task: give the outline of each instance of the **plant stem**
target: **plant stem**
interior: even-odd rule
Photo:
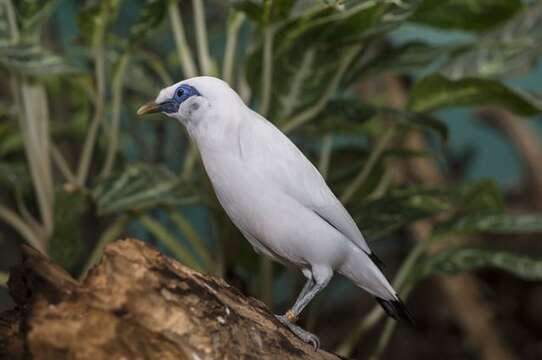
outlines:
[[[130,217],[126,215],[121,215],[111,224],[108,227],[102,234],[98,240],[94,248],[82,270],[79,276],[79,280],[83,280],[86,276],[91,267],[95,265],[98,261],[101,256],[106,245],[111,242],[117,239],[130,219]]]
[[[34,234],[46,234],[45,230],[42,224],[39,223],[30,212],[24,202],[23,195],[22,191],[18,189],[15,189],[15,198],[17,209],[21,217],[29,228],[33,231]]]
[[[309,121],[321,112],[325,107],[330,99],[336,91],[342,78],[350,63],[361,48],[361,45],[356,45],[348,49],[341,59],[339,66],[335,75],[320,98],[316,102],[316,103],[309,108],[296,115],[288,122],[286,122],[282,129],[284,133],[288,133]]]
[[[232,86],[234,86],[233,67],[239,31],[240,28],[245,19],[244,13],[233,10],[230,13],[227,26],[227,33],[225,49],[224,54],[224,59],[222,72],[222,76],[223,80]]]
[[[18,121],[24,144],[26,156],[30,170],[34,187],[38,198],[38,204],[42,218],[43,226],[36,221],[26,210],[19,194],[16,195],[20,206],[23,210],[28,222],[20,218],[15,212],[0,204],[0,218],[10,225],[31,245],[43,253],[47,254],[47,237],[53,232],[53,214],[54,192],[48,147],[50,143],[49,132],[49,119],[45,91],[42,85],[36,85],[39,93],[34,106],[29,106],[28,100],[20,93],[27,90],[29,86],[22,76],[12,75],[10,81],[11,88],[18,111]],[[9,43],[14,46],[21,40],[12,1],[6,0],[3,2],[10,31]],[[36,124],[42,122],[41,127]],[[42,148],[37,148],[40,143]],[[44,238],[39,237],[44,234]],[[38,230],[42,231],[41,235]],[[32,91],[29,95],[33,95]]]
[[[168,11],[171,25],[177,50],[181,67],[186,78],[197,76],[197,71],[194,63],[192,54],[187,42],[185,34],[181,15],[177,0],[169,0],[168,5]]]
[[[201,73],[203,75],[213,75],[213,64],[209,54],[208,47],[208,41],[206,29],[205,16],[205,11],[202,0],[192,0],[194,14],[196,42],[197,44],[198,56]]]
[[[105,163],[100,176],[104,178],[110,175],[113,168],[116,156],[118,150],[120,121],[123,96],[123,85],[129,57],[128,51],[121,56],[116,72],[113,76],[112,83],[112,110],[110,136],[106,156]]]
[[[204,270],[191,253],[182,245],[176,239],[162,224],[147,215],[140,215],[138,218],[141,223],[162,243],[172,252],[177,259],[183,262],[188,266],[196,270],[200,271]]]
[[[239,96],[240,96],[244,103],[249,104],[251,99],[252,94],[252,90],[246,78],[246,73],[243,71],[241,71],[238,77],[238,90]]]
[[[5,11],[6,9],[6,14],[9,30],[10,28],[10,44],[15,44],[19,42],[20,38],[20,33],[18,27],[17,28],[16,15],[13,6],[12,2],[9,0],[3,0]]]
[[[313,75],[315,70],[314,65],[316,50],[313,48],[304,53],[299,67],[289,81],[289,87],[288,91],[280,94],[280,106],[276,115],[278,119],[288,119],[300,104],[303,100],[304,85],[306,81],[310,81],[310,79]]]
[[[157,56],[152,53],[146,51],[142,51],[141,54],[143,58],[147,63],[152,70],[156,73],[161,80],[164,85],[170,85],[174,82],[171,76],[167,71],[162,62]]]
[[[33,247],[37,249],[44,254],[46,254],[45,243],[38,234],[34,233],[31,227],[22,220],[15,212],[8,208],[0,204],[0,217],[3,221],[11,226]]]
[[[382,178],[374,190],[368,195],[367,194],[366,200],[374,200],[379,198],[384,195],[387,190],[392,183],[393,179],[393,172],[388,166],[384,171]]]
[[[262,97],[260,111],[261,115],[265,117],[268,114],[271,101],[271,98],[273,63],[272,59],[273,55],[273,43],[274,31],[271,25],[265,25],[263,32],[263,40],[262,79],[262,90],[261,88]]]
[[[84,188],[90,168],[94,148],[96,143],[98,130],[103,119],[105,110],[106,70],[105,57],[105,32],[108,21],[108,9],[107,5],[102,5],[101,14],[101,21],[97,22],[92,39],[95,67],[96,89],[95,112],[86,137],[79,163],[77,174],[77,182],[80,188]]]
[[[363,184],[367,179],[374,168],[377,162],[386,148],[391,139],[392,139],[395,132],[395,127],[392,123],[388,128],[384,134],[380,137],[377,143],[373,148],[365,165],[361,172],[355,177],[342,194],[340,198],[342,203],[346,203],[350,201],[356,192]]]
[[[207,270],[213,270],[213,263],[205,244],[194,228],[185,216],[181,214],[178,210],[172,209],[168,213],[172,221],[183,233],[186,237],[190,244],[193,248],[198,256],[203,260],[204,266]]]
[[[54,203],[54,188],[52,176],[50,157],[49,122],[47,102],[45,91],[42,85],[32,85],[23,77],[13,77],[12,80],[13,91],[19,112],[18,120],[25,147],[25,153],[30,171],[32,180],[37,197],[41,218],[45,232],[43,249],[47,248],[46,244],[48,236],[52,234],[54,226],[54,217],[53,213]]]
[[[27,83],[30,91],[33,93],[33,100],[32,129],[37,132],[37,138],[39,142],[40,150],[39,158],[44,177],[39,180],[44,186],[44,191],[47,197],[47,213],[44,217],[44,224],[48,235],[52,234],[54,225],[53,212],[54,214],[54,188],[52,172],[52,165],[50,147],[51,149],[50,126],[49,109],[46,91],[44,85],[40,84],[30,84],[25,81],[23,84],[26,89]]]
[[[64,178],[68,183],[75,184],[76,182],[76,176],[70,168],[65,158],[57,147],[53,144],[51,144],[51,153],[53,161],[64,177]]]
[[[425,252],[430,242],[429,238],[428,240],[424,241],[420,241],[416,243],[416,244],[407,257],[401,266],[396,275],[392,283],[392,286],[397,289],[399,289],[406,285],[408,277],[411,273],[416,263],[421,257]]]
[[[0,272],[0,286],[7,286],[7,283],[9,279],[9,274],[5,272]]]
[[[322,142],[319,162],[318,167],[319,171],[324,179],[327,178],[333,145],[333,138],[332,134],[326,134],[323,138]]]

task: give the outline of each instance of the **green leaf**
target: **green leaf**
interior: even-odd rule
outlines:
[[[405,148],[391,148],[383,152],[382,157],[384,158],[388,157],[395,158],[407,159],[423,157],[435,157],[439,156],[433,151],[427,150],[416,150]]]
[[[90,268],[96,264],[100,258],[106,245],[118,239],[127,225],[131,221],[131,217],[126,215],[119,216],[102,231],[91,253],[87,256],[86,261],[81,270],[79,274],[79,281],[85,278]]]
[[[412,41],[396,46],[388,46],[383,50],[379,52],[376,48],[375,56],[362,65],[356,70],[365,75],[373,73],[378,73],[388,71],[399,73],[409,74],[413,71],[425,68],[445,57],[446,54],[456,48],[456,46],[438,46],[419,41]]]
[[[519,215],[496,213],[488,213],[484,214],[476,213],[466,215],[462,215],[438,225],[434,230],[435,236],[440,236],[447,235],[451,233],[459,233],[463,234],[476,233],[510,234],[527,233],[542,233],[542,215],[538,214],[529,214]]]
[[[429,217],[451,208],[452,204],[448,197],[449,193],[444,190],[413,187],[414,188],[395,190],[378,199],[367,202],[353,209],[354,218],[365,236],[370,239],[381,237],[394,231],[401,227],[418,220]]]
[[[365,234],[370,238],[383,236],[394,231],[403,226],[415,221],[436,215],[444,211],[459,211],[466,214],[493,211],[494,215],[501,209],[500,196],[497,185],[490,181],[484,180],[479,182],[467,183],[457,187],[411,187],[392,190],[381,198],[364,203],[353,209],[354,218],[358,223]]]
[[[324,7],[317,11],[310,11],[290,20],[281,27],[276,36],[276,44],[278,48],[278,53],[300,46],[304,48],[314,45],[324,46],[328,48],[337,48],[349,43],[362,40],[394,29],[406,21],[414,12],[421,0],[409,0],[400,2],[355,1],[344,10],[338,10],[332,7]]]
[[[9,273],[5,272],[0,272],[0,286],[6,286],[9,279]]]
[[[45,49],[38,45],[41,26],[49,17],[57,3],[56,0],[35,1],[31,0],[22,0],[14,2],[5,2],[0,5],[0,26],[11,29],[13,26],[19,30],[20,37],[15,40],[14,35],[9,31],[9,36],[0,30],[0,65],[11,71],[15,71],[27,75],[44,75],[75,72],[75,68],[71,66],[61,57]],[[13,24],[10,13],[16,13],[17,17],[17,24]],[[13,8],[8,5],[12,3],[15,7]]]
[[[7,156],[13,156],[24,155],[24,145],[22,135],[16,121],[0,120],[0,158]],[[53,140],[58,140],[60,141],[68,139],[71,141],[80,141],[84,136],[87,129],[79,127],[75,121],[70,121],[69,123],[59,122],[53,122],[50,126],[50,133]],[[80,113],[79,109],[72,104],[73,108],[72,113],[72,119]],[[58,96],[64,95],[67,87],[62,87],[58,92]],[[48,88],[48,92],[51,97],[55,97],[54,91]],[[85,116],[85,120],[89,117]]]
[[[471,184],[467,184],[461,187],[460,194],[462,201],[461,207],[464,212],[474,213],[487,212],[502,212],[504,209],[504,202],[501,191],[498,184],[492,180],[483,180]]]
[[[138,219],[145,228],[172,253],[175,257],[183,262],[188,266],[199,271],[203,271],[205,270],[199,261],[194,257],[193,253],[172,234],[163,224],[158,221],[153,219],[150,215],[143,214],[138,217]]]
[[[164,85],[163,83],[159,82],[152,72],[150,72],[146,64],[141,51],[133,51],[129,54],[130,58],[129,61],[130,66],[127,66],[125,70],[125,78],[131,81],[125,81],[124,86],[127,89],[135,93],[143,98],[151,98],[156,96],[156,89]]]
[[[19,130],[14,121],[8,121],[4,118],[3,122],[0,122],[0,157],[5,156],[11,153],[14,153],[23,149],[23,143],[22,136]]]
[[[339,43],[344,43],[363,40],[370,36],[374,36],[380,34],[391,31],[409,19],[415,12],[422,0],[402,0],[400,1],[355,1],[344,10],[337,11],[330,10],[334,8],[323,9],[321,13],[316,13],[314,19],[306,19],[300,18],[302,28],[303,36],[313,36],[328,43],[335,42],[340,39]],[[298,33],[295,35],[302,35]]]
[[[331,6],[323,7],[318,10],[304,12],[299,16],[290,18],[276,26],[273,44],[273,64],[272,101],[270,118],[288,122],[288,117],[307,109],[316,103],[325,94],[327,87],[321,84],[331,84],[338,71],[339,66],[351,49],[352,44],[393,29],[408,19],[413,12],[419,1],[403,1],[400,5],[393,2],[378,2],[354,1],[352,5],[346,5],[345,10],[340,11]],[[261,88],[262,50],[260,42],[249,56],[246,67],[246,76],[257,97]]]
[[[19,72],[26,75],[39,76],[44,76],[64,74],[73,74],[81,71],[69,64],[64,58],[49,51],[38,45],[16,45],[10,46],[0,47],[0,65],[10,70]]]
[[[294,0],[276,0],[270,1],[269,20],[272,22],[278,20],[282,20],[288,18],[289,15],[296,1]]]
[[[434,74],[417,81],[410,93],[408,107],[410,110],[418,112],[427,112],[454,106],[464,106],[497,105],[523,116],[532,116],[541,112],[542,106],[542,101],[535,95],[522,90],[516,89],[494,80],[475,78],[467,78],[459,80],[451,80],[441,75]]]
[[[106,29],[108,24],[117,17],[120,3],[120,0],[86,0],[81,10],[78,15],[77,20],[80,30],[81,38],[84,43],[90,44],[92,40],[92,36],[95,34],[95,30],[102,27]]]
[[[479,268],[495,268],[506,271],[516,276],[526,280],[542,280],[542,259],[538,259],[502,251],[498,251],[479,249],[455,249],[441,252],[431,257],[427,257],[419,266],[420,276],[425,276],[433,274],[454,275],[467,271]]]
[[[377,116],[396,121],[405,126],[419,128],[435,132],[443,141],[447,141],[448,137],[448,129],[445,123],[431,115],[382,106],[375,106],[368,104],[362,104],[359,100],[355,99],[344,98],[331,101],[328,105],[323,115],[330,117],[342,117],[351,122],[361,122],[366,121]]]
[[[389,118],[398,121],[402,124],[411,127],[430,130],[436,133],[445,143],[448,139],[448,129],[447,125],[436,117],[425,114],[390,108],[380,108],[380,112]]]
[[[11,3],[12,2],[4,1],[0,3],[0,46],[7,46],[11,45],[15,42],[18,32],[17,26],[12,25],[16,25],[16,21],[15,16],[16,16],[15,11]]]
[[[511,17],[522,8],[522,0],[424,0],[413,15],[412,20],[418,23],[444,29],[448,29],[472,31],[483,31],[491,29],[505,21]]]
[[[264,0],[237,0],[232,2],[232,5],[239,11],[244,12],[251,20],[260,24],[266,23],[271,23],[287,19],[295,3],[295,0],[279,0],[269,1],[269,5],[270,7],[266,15]]]
[[[164,19],[166,15],[167,5],[167,0],[144,0],[144,3],[138,6],[139,10],[139,17],[135,24],[130,28],[130,39],[132,43],[141,41],[147,33],[157,27]]]
[[[105,180],[96,187],[92,193],[97,205],[98,211],[100,215],[126,211],[147,209],[164,205],[180,205],[192,203],[196,201],[197,197],[193,188],[186,185],[174,174],[164,166],[145,164],[131,164],[120,174],[116,174]]]
[[[10,162],[0,161],[0,185],[11,190],[17,190],[24,191],[30,187],[30,179],[27,168],[25,164],[21,162]]]
[[[262,23],[263,5],[262,1],[244,0],[237,1],[231,1],[235,9],[246,14],[248,18],[257,23]]]
[[[49,244],[49,255],[54,262],[69,270],[73,270],[73,266],[77,264],[84,248],[83,235],[81,228],[82,224],[81,221],[87,210],[89,205],[87,196],[81,192],[67,192],[63,190],[57,190],[55,194],[54,223],[55,221],[54,231]]]
[[[52,13],[58,2],[57,0],[18,0],[12,2],[15,8],[17,15],[18,24],[21,31],[31,36],[35,35],[39,31],[41,26],[49,17]]]
[[[542,47],[542,4],[539,3],[526,8],[503,26],[482,36],[457,55],[452,57],[440,70],[443,75],[455,80],[462,78],[475,76],[479,77],[490,78],[513,75],[530,69],[537,63]]]

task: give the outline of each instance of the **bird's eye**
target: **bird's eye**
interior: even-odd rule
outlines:
[[[184,90],[182,89],[178,89],[176,95],[176,96],[180,98],[181,97],[184,95]]]

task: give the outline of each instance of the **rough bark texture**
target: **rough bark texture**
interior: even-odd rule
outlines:
[[[322,351],[314,352],[310,346],[300,341],[277,321],[261,302],[244,296],[237,290],[220,279],[199,273],[163,255],[139,241],[130,239],[115,242],[106,247],[102,261],[90,271],[83,283],[77,282],[64,271],[33,249],[24,248],[24,262],[12,270],[8,286],[17,306],[15,310],[3,313],[0,317],[0,358],[21,359],[265,359],[338,359],[335,355]]]

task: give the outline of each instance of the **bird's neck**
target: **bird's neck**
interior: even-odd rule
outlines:
[[[214,157],[217,154],[230,154],[238,152],[239,142],[240,127],[243,117],[242,111],[231,110],[226,112],[222,111],[220,112],[212,110],[210,111],[196,123],[187,126],[187,130],[197,146],[203,158],[208,154],[213,154]]]

